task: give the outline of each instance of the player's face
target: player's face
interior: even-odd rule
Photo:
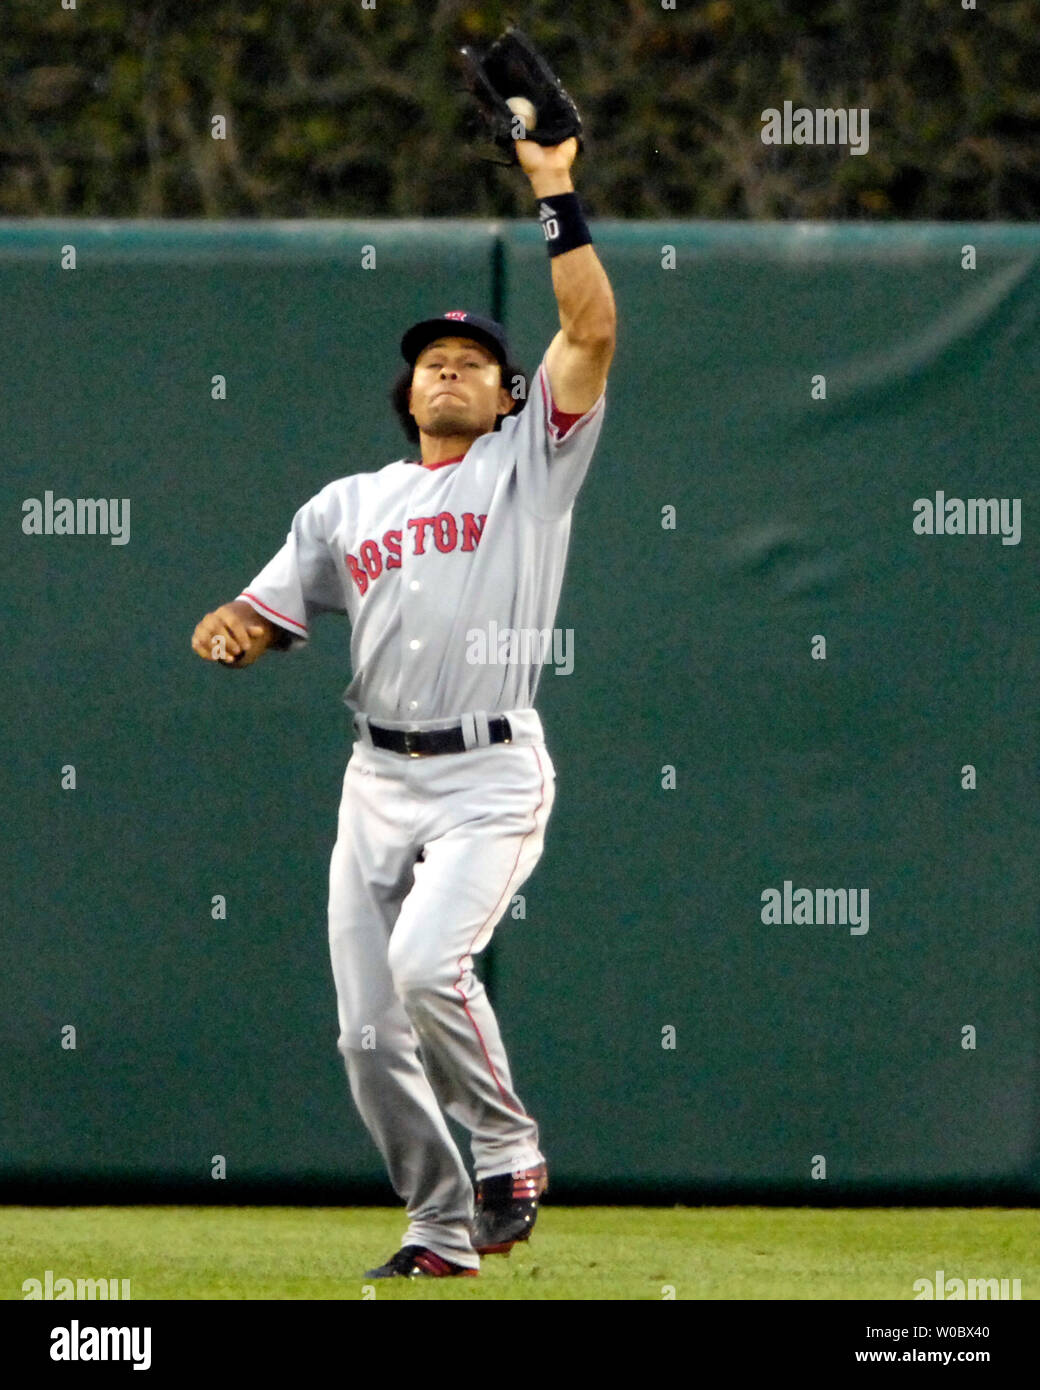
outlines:
[[[470,338],[447,337],[435,340],[416,358],[409,401],[411,412],[420,430],[432,436],[477,435],[493,430],[497,415],[508,411],[514,402],[502,386],[499,363],[490,351]]]

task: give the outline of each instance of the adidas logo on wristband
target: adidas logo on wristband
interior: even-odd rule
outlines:
[[[555,240],[560,234],[559,224],[554,210],[543,201],[539,209],[539,215],[546,241]]]
[[[584,218],[580,202],[575,192],[571,191],[539,200],[539,220],[542,227],[549,255],[552,258],[586,244],[591,244],[592,238]]]

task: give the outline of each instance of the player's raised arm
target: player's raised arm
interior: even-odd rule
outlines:
[[[572,180],[571,168],[578,151],[578,140],[573,136],[557,146],[544,146],[529,140],[515,141],[516,155],[539,201],[539,214],[551,258],[553,288],[559,308],[561,328],[548,349],[546,367],[554,403],[562,412],[583,413],[591,408],[603,392],[616,343],[616,306],[608,277],[594,249]]]

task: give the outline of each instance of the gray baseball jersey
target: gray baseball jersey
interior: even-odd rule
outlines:
[[[322,612],[346,613],[350,619],[352,680],[343,697],[349,707],[377,720],[423,724],[475,710],[489,712],[532,707],[543,662],[536,641],[517,642],[508,661],[481,661],[471,633],[536,632],[552,629],[563,579],[573,503],[588,469],[603,423],[606,393],[562,434],[556,423],[544,355],[524,410],[504,418],[500,429],[478,437],[462,460],[430,466],[398,460],[373,473],[354,474],[331,482],[298,510],[284,545],[239,596],[291,635],[291,648],[307,641],[314,618]]]

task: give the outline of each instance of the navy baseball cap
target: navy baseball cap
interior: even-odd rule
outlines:
[[[510,353],[504,328],[494,320],[462,310],[452,310],[439,317],[428,319],[415,324],[405,332],[401,341],[401,351],[406,361],[413,366],[418,355],[429,343],[442,336],[470,337],[486,346],[494,355],[504,369],[507,365]]]

